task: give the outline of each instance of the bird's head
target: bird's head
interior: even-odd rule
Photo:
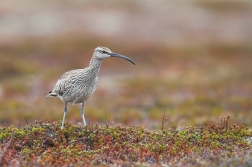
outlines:
[[[111,52],[111,50],[105,47],[100,47],[102,46],[98,47],[94,50],[94,56],[99,59],[103,59],[109,57],[116,57],[125,59],[129,61],[133,64],[135,65],[134,61],[127,57],[116,53]]]

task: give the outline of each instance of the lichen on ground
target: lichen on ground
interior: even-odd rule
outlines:
[[[205,126],[198,126],[179,129],[170,128],[168,129],[152,131],[144,128],[145,127],[123,126],[95,125],[91,124],[85,127],[81,127],[66,123],[63,130],[60,129],[60,121],[51,123],[49,122],[38,121],[33,125],[28,125],[22,128],[16,128],[12,126],[0,128],[0,143],[1,149],[0,160],[1,166],[11,166],[15,165],[28,166],[57,166],[104,165],[123,165],[128,166],[132,165],[137,166],[154,165],[185,166],[218,166],[227,163],[241,164],[251,163],[251,140],[252,134],[251,130],[243,126],[233,125],[228,125],[228,117],[223,117],[216,123],[209,124]]]

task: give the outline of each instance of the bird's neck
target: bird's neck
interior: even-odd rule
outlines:
[[[103,59],[95,58],[93,57],[90,62],[89,69],[90,67],[90,71],[91,70],[96,74],[98,74],[100,67],[102,63]]]

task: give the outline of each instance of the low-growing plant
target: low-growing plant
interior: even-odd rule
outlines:
[[[109,165],[109,164],[130,166],[157,165],[184,166],[189,166],[194,165],[198,166],[205,165],[218,166],[234,159],[244,159],[244,163],[251,158],[251,143],[252,131],[244,126],[232,125],[228,125],[229,116],[220,118],[217,123],[213,123],[203,126],[188,127],[181,129],[170,128],[166,129],[162,126],[162,130],[152,131],[143,127],[129,126],[125,127],[121,126],[110,126],[107,124],[99,125],[91,124],[85,127],[80,127],[66,123],[65,128],[61,130],[60,125],[61,121],[50,123],[43,120],[36,121],[34,125],[30,124],[22,128],[16,128],[12,126],[0,128],[0,144],[1,148],[0,157],[0,165],[5,166],[21,165],[22,166],[63,166],[98,165]],[[163,115],[162,125],[168,120]]]

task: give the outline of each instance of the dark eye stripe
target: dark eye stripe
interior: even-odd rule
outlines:
[[[103,51],[101,51],[101,53],[106,54],[109,52]]]

